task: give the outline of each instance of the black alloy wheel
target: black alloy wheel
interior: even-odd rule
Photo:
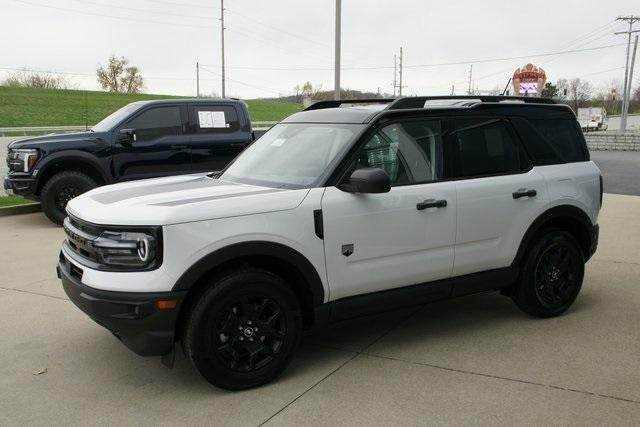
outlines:
[[[573,303],[581,290],[584,274],[584,255],[581,247],[572,234],[559,229],[544,229],[539,232],[530,245],[520,267],[520,278],[513,288],[512,297],[517,306],[525,312],[533,316],[543,318],[557,316],[565,312]]]
[[[552,244],[546,248],[539,258],[535,276],[536,286],[536,291],[542,302],[551,306],[564,303],[570,299],[579,285],[577,278],[579,277],[578,258],[575,253],[574,248],[565,242],[558,242]]]
[[[61,225],[66,217],[66,208],[69,201],[85,192],[97,187],[97,183],[90,177],[82,172],[70,170],[57,173],[49,178],[45,183],[40,194],[40,200],[42,209],[49,219],[56,224]]]
[[[239,372],[249,372],[261,369],[274,360],[283,347],[283,341],[286,334],[286,326],[283,314],[283,310],[277,302],[267,296],[254,294],[244,296],[228,305],[226,309],[222,311],[216,320],[213,329],[212,349],[224,364],[231,370]]]
[[[198,292],[185,302],[185,312],[182,318],[180,336],[185,355],[207,381],[216,386],[232,390],[245,389],[265,384],[279,375],[290,362],[301,337],[302,320],[299,302],[291,287],[280,277],[266,270],[248,266],[221,273],[212,279]]]

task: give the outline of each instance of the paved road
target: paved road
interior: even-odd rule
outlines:
[[[591,159],[599,166],[603,173],[604,183],[604,191],[608,193],[623,194],[640,196],[640,152],[624,151],[591,151]]]
[[[131,353],[107,331],[91,321],[67,299],[53,271],[63,233],[39,214],[0,218],[0,239],[6,250],[0,258],[0,411],[3,425],[185,424],[208,425],[372,425],[640,425],[640,263],[637,256],[640,252],[640,198],[606,194],[600,222],[602,229],[600,248],[594,259],[588,263],[583,291],[571,310],[562,317],[543,320],[530,318],[518,311],[509,299],[496,294],[476,295],[349,322],[306,336],[292,365],[275,383],[254,390],[232,393],[210,387],[180,355],[175,370],[165,369],[157,358],[145,359]]]

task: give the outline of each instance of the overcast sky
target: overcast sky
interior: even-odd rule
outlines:
[[[465,92],[468,86],[469,62],[473,60],[473,85],[481,91],[504,86],[515,68],[530,61],[544,68],[550,81],[581,76],[601,88],[614,79],[623,80],[625,47],[621,45],[602,49],[551,56],[535,56],[542,54],[623,44],[627,36],[612,34],[625,28],[625,24],[615,21],[616,16],[640,13],[640,2],[636,0],[539,0],[535,1],[477,0],[424,1],[412,0],[343,0],[342,88],[392,92],[394,54],[404,47],[404,94],[432,95],[450,93],[453,84],[458,94]],[[141,68],[146,84],[145,92],[195,96],[195,62],[201,62],[201,93],[220,93],[220,0],[0,0],[0,68],[0,79],[13,67],[74,73],[67,76],[72,84],[82,89],[98,89],[94,70],[112,54],[122,55]],[[324,89],[333,89],[334,0],[225,0],[227,95],[245,98],[269,97],[292,93],[295,85],[308,80]],[[633,81],[640,84],[640,65]],[[513,57],[525,58],[497,61],[482,61]],[[433,65],[462,62],[456,65]]]

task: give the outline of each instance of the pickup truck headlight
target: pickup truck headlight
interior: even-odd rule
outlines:
[[[39,154],[37,149],[12,149],[8,151],[7,160],[7,164],[10,170],[16,172],[22,172],[26,173],[31,171],[35,165],[38,159]]]
[[[110,231],[104,231],[98,238],[91,242],[91,246],[94,248],[98,264],[125,269],[144,269],[154,264],[156,260],[157,252],[157,240],[151,233],[126,231],[122,232]]]

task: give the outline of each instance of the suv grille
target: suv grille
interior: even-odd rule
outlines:
[[[93,227],[70,216],[65,219],[63,226],[67,237],[65,242],[69,250],[82,257],[97,263],[97,256],[95,251],[90,243],[91,242],[99,237],[102,231],[94,226]]]

